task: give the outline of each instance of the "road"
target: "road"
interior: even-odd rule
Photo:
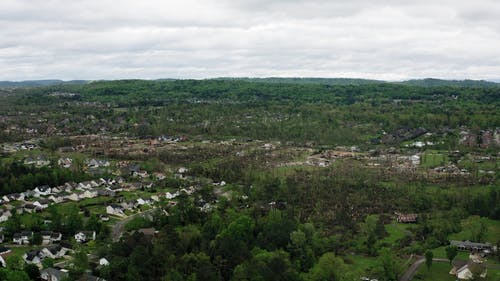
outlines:
[[[151,213],[158,209],[159,208],[154,208],[148,210],[131,215],[119,221],[112,226],[111,235],[113,242],[118,242],[125,230],[125,225],[129,222],[136,217],[141,216],[143,216],[149,213]]]
[[[424,262],[425,264],[425,257],[418,257],[418,258],[408,269],[405,273],[399,280],[400,281],[408,281],[412,280],[413,277],[419,268]],[[432,262],[444,262],[449,263],[449,260],[447,259],[441,259],[437,258],[432,260],[434,261]]]

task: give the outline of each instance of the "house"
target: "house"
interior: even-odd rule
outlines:
[[[96,238],[96,232],[94,231],[78,231],[74,236],[76,242],[80,243],[84,243],[91,240],[95,240]]]
[[[416,223],[418,218],[418,214],[410,214],[396,213],[397,217],[397,222],[402,223]]]
[[[74,201],[78,201],[80,200],[80,196],[76,193],[72,193],[68,195],[65,197],[69,200]]]
[[[8,220],[12,215],[13,214],[9,211],[11,210],[6,210],[4,211],[0,211],[0,222],[4,222]]]
[[[48,197],[48,199],[55,203],[60,203],[64,201],[64,197],[62,196],[52,195]]]
[[[41,251],[42,255],[45,259],[46,257],[50,258],[55,259],[61,258],[66,254],[67,250],[60,245],[58,244],[56,244],[51,246],[43,248]]]
[[[51,239],[52,233],[52,231],[41,231],[40,233],[42,237],[42,245],[47,245],[52,243]]]
[[[492,244],[488,243],[479,243],[468,241],[460,241],[452,240],[449,245],[457,247],[458,250],[464,251],[477,252],[490,253],[494,250]]]
[[[94,198],[98,196],[98,192],[94,190],[90,191],[92,190],[85,190],[83,193],[79,194],[80,199],[89,198]]]
[[[166,175],[162,173],[156,172],[154,173],[153,174],[154,178],[158,180],[164,180],[166,177]]]
[[[53,187],[52,190],[52,194],[56,194],[60,193],[64,191],[64,186],[60,186],[56,187]]]
[[[24,191],[23,193],[21,193],[24,198],[23,200],[26,200],[24,199],[35,197],[36,193],[34,190],[28,190]]]
[[[48,268],[40,271],[40,277],[42,280],[49,281],[60,281],[64,279],[68,276],[68,272],[66,271],[60,270],[53,268]]]
[[[43,231],[41,232],[42,240],[42,245],[46,245],[61,241],[62,237],[62,234],[58,232],[47,231]]]
[[[35,192],[35,197],[46,196],[50,195],[51,193],[51,188],[47,185],[42,185],[44,186],[40,186],[36,187],[33,191]]]
[[[110,166],[110,165],[109,161],[104,160],[90,159],[91,160],[87,160],[86,163],[87,167],[92,169],[96,169],[100,167],[106,167]]]
[[[24,160],[24,164],[27,165],[33,165],[37,167],[41,167],[50,165],[50,160],[46,159],[45,156],[41,155],[39,155],[34,158],[29,157]]]
[[[58,165],[64,168],[70,168],[72,164],[72,159],[67,157],[63,157],[58,160]]]
[[[10,253],[11,252],[10,248],[5,247],[1,246],[0,247],[0,256],[3,256]]]
[[[41,199],[36,201],[32,204],[37,207],[41,210],[48,208],[50,201],[49,199]]]
[[[151,200],[152,199],[147,199],[139,198],[135,201],[138,203],[136,204],[140,206],[143,205],[150,205],[152,203]]]
[[[97,191],[98,196],[105,196],[112,197],[116,196],[116,192],[114,190],[106,189],[101,189]]]
[[[110,264],[108,260],[105,258],[101,258],[99,261],[99,265],[102,266],[108,266]]]
[[[120,203],[120,205],[123,209],[127,210],[131,210],[137,206],[136,204],[137,204],[136,200],[127,200],[129,201],[124,201]]]
[[[133,177],[136,177],[145,178],[149,176],[148,172],[143,170],[138,170],[140,171],[134,171],[132,174]]]
[[[23,207],[24,212],[31,213],[35,213],[40,211],[41,209],[41,208],[33,204],[25,204]]]
[[[106,213],[112,215],[124,217],[125,216],[124,212],[124,208],[122,206],[115,204],[111,204],[106,207]]]
[[[0,243],[3,243],[5,238],[4,234],[2,233],[0,233]]]
[[[43,255],[41,251],[37,250],[33,250],[28,252],[23,255],[23,259],[26,263],[31,264],[41,264],[41,263],[43,259]]]
[[[20,200],[24,200],[25,198],[24,194],[20,193],[12,193],[14,194],[9,194],[2,197],[2,199],[6,202],[8,202]]]
[[[92,182],[90,181],[83,181],[85,182],[80,182],[77,187],[76,189],[84,191],[83,190],[91,189],[92,187]]]
[[[59,232],[52,232],[52,234],[50,238],[50,239],[52,243],[56,242],[60,242],[62,239],[62,234]]]
[[[13,236],[13,243],[20,245],[29,244],[30,242],[30,240],[33,236],[33,232],[29,231],[24,231],[20,233],[15,233]]]
[[[100,214],[102,215],[99,215],[100,220],[106,222],[110,220],[109,216],[104,214]]]
[[[452,263],[453,266],[449,273],[450,274],[456,276],[458,280],[469,280],[474,278],[474,272],[477,272],[481,278],[485,278],[487,274],[486,264],[482,263],[478,263],[474,262],[471,260],[467,261],[455,260]]]

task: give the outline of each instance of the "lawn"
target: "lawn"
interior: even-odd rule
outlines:
[[[428,150],[422,154],[421,161],[421,167],[427,168],[431,168],[439,166],[442,166],[447,164],[449,160],[448,156],[446,152],[442,152],[430,150]]]
[[[412,280],[415,281],[419,280],[422,281],[455,281],[456,277],[449,274],[451,267],[448,263],[438,262],[434,262],[432,265],[430,270],[428,271],[424,263],[422,266],[421,266]],[[488,269],[488,273],[485,279],[479,279],[485,281],[496,281],[500,280],[500,270],[496,270]]]
[[[485,236],[485,241],[489,242],[495,245],[497,241],[500,240],[500,221],[483,218],[486,223],[488,229]],[[461,232],[450,235],[449,238],[451,240],[469,240],[471,236],[470,232],[466,230],[461,231]]]
[[[412,280],[435,281],[455,281],[456,277],[449,274],[451,267],[448,263],[439,262],[434,262],[432,265],[430,270],[428,270],[424,263],[419,269]]]
[[[370,257],[358,255],[348,255],[344,257],[344,260],[349,269],[350,272],[354,272],[358,277],[367,276],[368,272],[372,271],[372,269],[378,265],[377,258],[378,257]]]
[[[389,235],[380,241],[379,243],[384,243],[388,244],[392,246],[400,239],[404,238],[406,234],[411,234],[411,232],[407,229],[411,228],[411,224],[405,224],[394,222],[390,224],[385,225],[385,228]]]

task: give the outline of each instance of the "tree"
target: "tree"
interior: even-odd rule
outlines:
[[[387,248],[382,248],[380,251],[379,265],[378,270],[379,268],[379,274],[382,280],[387,281],[397,281],[399,278],[400,269],[400,265],[391,250]]]
[[[33,235],[33,236],[30,243],[33,245],[41,245],[43,241],[43,238],[40,232],[35,232]]]
[[[450,264],[451,264],[453,260],[457,255],[458,251],[457,247],[453,246],[449,246],[445,248],[447,258],[450,260]]]
[[[322,255],[319,260],[317,264],[306,274],[304,279],[307,281],[338,281],[351,280],[350,276],[348,276],[348,271],[342,259],[335,256],[335,254],[329,252]]]
[[[40,272],[38,267],[36,265],[32,264],[27,264],[26,266],[25,264],[24,270],[27,274],[32,280],[38,280],[40,276]]]
[[[433,258],[433,252],[429,250],[427,250],[425,254],[425,262],[428,270],[430,270],[431,266],[432,266]]]

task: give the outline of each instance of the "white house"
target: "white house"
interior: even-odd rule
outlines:
[[[79,195],[80,199],[87,198],[94,198],[98,196],[98,192],[94,190],[87,190],[85,191]]]
[[[111,204],[106,207],[106,213],[112,215],[120,216],[123,217],[125,216],[124,212],[124,208],[122,206],[115,204]]]
[[[66,197],[68,199],[72,201],[79,201],[80,199],[79,195],[76,193],[72,193]]]
[[[50,186],[46,185],[42,186],[38,186],[33,190],[35,193],[35,197],[46,196],[50,195],[51,194],[51,190]]]
[[[50,201],[51,200],[45,199],[41,199],[36,201],[32,204],[42,210],[48,208]]]
[[[96,232],[94,231],[80,231],[74,235],[76,242],[80,243],[84,243],[91,240],[95,240],[96,238]]]
[[[99,261],[99,265],[102,266],[108,266],[110,264],[108,260],[105,258],[101,258]]]
[[[43,254],[38,250],[33,250],[28,252],[23,255],[23,259],[26,263],[31,264],[41,264],[41,263],[43,259]]]
[[[0,211],[0,222],[4,222],[8,220],[12,215],[13,214],[9,211],[11,210],[6,210],[4,211]]]
[[[13,236],[13,243],[21,245],[30,243],[29,241],[33,236],[33,232],[29,231],[24,231],[20,233],[15,233]]]
[[[62,258],[66,253],[67,252],[66,248],[64,248],[57,244],[58,245],[54,245],[47,247],[43,248],[41,251],[43,257],[46,258],[46,257],[54,259]]]
[[[67,157],[63,157],[58,160],[58,165],[65,168],[70,168],[72,164],[72,159]]]

